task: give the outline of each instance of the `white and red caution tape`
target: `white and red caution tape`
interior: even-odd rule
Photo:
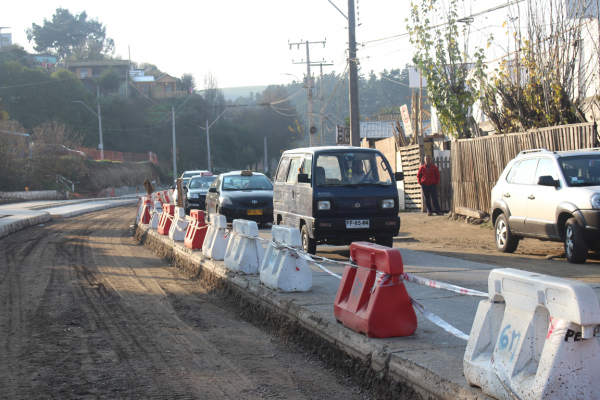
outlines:
[[[451,325],[439,317],[432,313],[426,308],[411,296],[409,296],[414,307],[426,318],[435,324],[439,326],[447,332],[461,339],[468,341],[470,336],[465,334],[464,333]]]
[[[410,282],[415,283],[434,288],[446,290],[465,295],[483,297],[489,297],[488,293],[483,292],[471,289],[469,289],[450,284],[445,283],[413,275],[409,273],[403,273],[402,275],[403,279]]]

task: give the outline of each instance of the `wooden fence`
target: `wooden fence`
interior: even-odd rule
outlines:
[[[405,209],[410,210],[421,210],[422,204],[422,199],[421,188],[417,180],[417,173],[421,163],[423,151],[422,146],[414,145],[399,148],[400,157],[401,157],[402,170],[404,174]]]
[[[533,131],[459,140],[453,143],[451,148],[452,180],[452,210],[459,206],[466,207],[482,211],[489,212],[491,208],[491,191],[507,164],[521,151],[530,149],[543,148],[553,151],[564,151],[595,147],[598,143],[598,137],[595,123],[585,123],[544,128]]]

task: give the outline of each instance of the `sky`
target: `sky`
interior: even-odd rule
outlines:
[[[314,62],[323,61],[334,66],[324,67],[324,72],[341,72],[345,68],[348,37],[347,20],[328,0],[207,0],[159,2],[155,1],[138,2],[109,0],[86,2],[70,0],[27,1],[3,4],[0,16],[0,26],[7,27],[2,33],[12,33],[13,42],[24,46],[29,52],[33,52],[32,44],[27,41],[25,30],[35,23],[42,25],[45,18],[50,20],[57,7],[69,9],[73,13],[86,12],[89,18],[96,18],[107,27],[107,36],[115,40],[116,54],[127,60],[130,51],[132,61],[153,63],[161,70],[177,77],[186,72],[194,75],[198,89],[203,88],[203,79],[209,73],[213,75],[221,88],[275,84],[286,84],[303,77],[306,72],[306,64],[293,64],[306,60],[306,45],[289,47],[288,43],[326,41],[326,45],[315,43],[310,45],[310,59]],[[378,40],[407,33],[405,19],[410,17],[410,0],[356,0],[358,53],[363,73],[401,68],[411,63],[414,50],[407,37]],[[483,43],[481,32],[496,32],[497,37],[506,35],[501,23],[507,19],[508,8],[476,17],[473,23],[472,45]],[[506,3],[506,0],[465,1],[464,16]],[[344,0],[330,0],[347,16],[348,2]],[[488,50],[490,59],[502,52],[497,45]],[[318,67],[313,67],[312,73],[318,74]]]

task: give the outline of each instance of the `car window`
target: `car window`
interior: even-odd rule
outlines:
[[[520,163],[521,162],[515,162],[508,174],[506,179],[508,182],[512,182],[514,175]]]
[[[341,184],[342,177],[339,159],[334,155],[319,155],[317,159],[316,166],[316,180],[317,186],[332,184]]]
[[[249,176],[233,175],[228,176],[223,176],[223,191],[236,190],[272,190],[272,185],[270,181],[263,175],[253,175]]]
[[[537,184],[539,176],[552,176],[553,180],[558,180],[558,175],[555,167],[553,163],[550,159],[542,158],[539,161],[536,172],[534,183]]]
[[[287,173],[290,160],[290,158],[288,157],[283,157],[279,165],[279,167],[277,171],[276,182],[284,182],[286,177],[287,177]]]
[[[194,178],[189,182],[188,189],[198,189],[207,188],[211,186],[216,177],[212,176],[208,176],[206,177]]]
[[[600,185],[600,155],[593,154],[595,155],[586,155],[566,157],[562,157],[558,160],[565,179],[568,186],[596,186]]]
[[[296,183],[297,177],[300,167],[301,163],[301,159],[299,158],[293,158],[291,161],[289,171],[287,178],[286,183]]]
[[[306,156],[302,165],[302,167],[301,172],[308,175],[308,178],[311,179],[312,167],[312,156],[308,155],[310,156]]]
[[[522,161],[517,169],[513,179],[513,183],[518,184],[533,184],[536,168],[537,163],[538,159],[536,158]]]

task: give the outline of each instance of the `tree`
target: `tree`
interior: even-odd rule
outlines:
[[[178,90],[189,91],[189,89],[191,89],[195,88],[196,84],[194,76],[190,73],[186,73],[182,74],[181,78],[178,83]]]
[[[411,3],[411,15],[412,25],[407,26],[411,42],[417,49],[413,59],[416,67],[427,80],[427,94],[432,105],[437,109],[438,117],[444,131],[457,137],[469,137],[468,118],[473,106],[480,96],[479,82],[485,79],[484,50],[476,46],[471,57],[469,46],[469,22],[465,22],[459,30],[458,12],[459,0],[450,0],[447,10],[438,0],[422,0],[420,4]],[[445,23],[433,25],[436,18]]]
[[[106,94],[107,92],[114,91],[118,89],[121,81],[119,74],[117,70],[113,68],[110,68],[103,71],[100,77],[95,79],[95,83],[101,87],[102,91]]]
[[[0,52],[0,63],[8,61],[15,61],[23,65],[27,65],[29,64],[26,50],[21,46],[17,44],[14,44],[10,46],[2,47],[2,52]]]
[[[103,55],[111,55],[114,51],[114,41],[106,36],[106,27],[96,19],[89,19],[85,11],[77,14],[71,14],[68,9],[58,8],[50,21],[45,18],[42,26],[33,23],[31,28],[26,30],[28,40],[35,42],[34,51],[43,52],[50,49],[55,51],[60,58],[64,60],[73,54],[77,54],[85,60],[97,59]]]

